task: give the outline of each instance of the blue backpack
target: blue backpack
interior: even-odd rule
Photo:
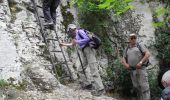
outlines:
[[[85,30],[84,31],[90,39],[90,41],[89,41],[87,46],[90,46],[92,48],[97,49],[101,46],[102,42],[101,44],[101,39],[96,35],[95,34],[84,29],[81,30]],[[78,35],[82,38],[83,38],[79,32]]]

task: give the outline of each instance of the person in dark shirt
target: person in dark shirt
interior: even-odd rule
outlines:
[[[60,2],[60,0],[43,0],[43,10],[45,22],[45,24],[43,24],[48,26],[49,25],[55,25],[56,23],[56,10]]]

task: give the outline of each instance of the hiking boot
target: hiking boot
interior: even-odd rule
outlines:
[[[92,84],[90,84],[85,86],[84,85],[83,89],[92,90]]]
[[[47,22],[42,25],[46,26],[53,26],[55,24],[52,22]]]
[[[103,89],[101,90],[95,90],[90,93],[94,96],[100,96],[104,94],[105,92],[105,90]]]

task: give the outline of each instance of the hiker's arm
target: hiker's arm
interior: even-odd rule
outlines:
[[[143,64],[148,58],[149,60],[150,55],[149,51],[146,51],[144,56],[139,63]]]
[[[129,69],[131,67],[129,65],[126,61],[124,57],[122,59],[122,64],[126,67],[124,68]]]
[[[151,54],[147,51],[143,53],[145,53],[145,55],[144,56],[136,66],[139,70],[140,69],[145,61],[148,59],[149,59],[150,55]]]
[[[60,43],[60,46],[72,46],[76,44],[76,40],[74,38],[71,43]]]

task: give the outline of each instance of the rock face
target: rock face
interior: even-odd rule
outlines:
[[[17,90],[14,88],[9,86],[6,90],[1,86],[0,97],[1,100],[11,99],[20,100],[20,99],[25,100],[83,100],[113,100],[113,98],[104,96],[99,97],[95,97],[90,94],[90,91],[79,90],[61,85],[53,72],[52,67],[49,60],[48,54],[45,50],[45,46],[41,45],[42,41],[42,36],[40,32],[40,29],[35,17],[34,10],[32,9],[32,5],[31,0],[2,0],[0,3],[0,42],[0,79],[5,79],[9,83],[16,84],[16,88],[17,87],[21,88],[23,85],[25,91],[21,90]],[[60,7],[57,10],[58,14],[56,27],[59,38],[63,38],[64,36],[62,32],[64,27],[61,25],[62,17]],[[48,30],[51,34],[46,35],[51,38],[55,36],[55,32]],[[63,60],[62,55],[57,55],[58,60]],[[74,78],[75,79],[77,78],[76,73],[72,70]],[[69,61],[69,66],[73,68],[73,63]],[[42,4],[40,0],[36,0],[37,4]],[[66,54],[67,60],[69,55]],[[53,48],[51,45],[50,49],[52,50]],[[79,84],[74,84],[77,85]]]
[[[35,14],[32,5],[31,0],[0,0],[0,80],[3,79],[8,81],[9,83],[16,84],[22,83],[22,84],[26,85],[26,91],[20,91],[13,89],[8,89],[0,92],[0,100],[12,99],[21,100],[19,99],[28,100],[43,100],[41,99],[50,100],[116,100],[112,98],[104,96],[96,97],[92,96],[89,91],[80,90],[79,88],[77,89],[78,84],[74,84],[73,86],[68,87],[60,84],[59,80],[55,76],[52,70],[52,67],[49,60],[48,54],[45,50],[45,46],[41,45],[42,41],[42,35],[38,24],[36,21]],[[147,39],[146,40],[154,39],[154,29],[151,24],[152,22],[152,14],[147,3],[146,4],[142,4],[138,1],[133,4],[136,6],[136,10],[135,14],[139,13],[144,15],[142,22],[143,25],[139,33],[141,40]],[[64,53],[68,61],[69,67],[72,73],[72,77],[77,81],[77,69],[80,65],[76,52],[74,52],[68,56],[65,49]],[[61,8],[60,5],[57,9],[57,22],[56,29],[60,39],[64,40],[65,35],[64,31],[64,25],[62,25],[63,19],[61,12]],[[106,57],[101,57],[99,62],[101,66],[108,67],[107,63],[108,61]],[[73,12],[75,23],[77,23],[76,9],[72,9],[69,11]],[[51,38],[55,38],[55,33],[49,29],[50,34],[46,35]],[[58,61],[63,61],[62,55],[58,54],[55,54]],[[37,4],[41,5],[43,0],[35,0]],[[66,5],[68,0],[62,0],[62,5]],[[14,95],[13,98],[9,98],[9,94]],[[50,48],[52,51],[55,47],[50,46]],[[149,43],[144,41],[145,44]],[[43,12],[40,10],[41,14]],[[72,61],[69,60],[72,59]]]
[[[138,14],[142,15],[141,22],[141,27],[138,34],[139,34],[139,42],[143,43],[144,45],[148,46],[154,42],[155,42],[155,29],[152,22],[153,22],[153,16],[152,7],[153,9],[152,5],[148,4],[150,3],[144,2],[143,3],[139,0],[139,1],[137,0],[137,1],[133,3],[133,4],[135,8],[134,16]],[[155,57],[156,55],[156,51],[152,51],[154,50],[151,51],[153,52],[151,58],[150,56],[150,60],[152,67],[157,66],[158,68],[157,63],[158,63]],[[151,50],[151,48],[147,47],[150,49]]]

